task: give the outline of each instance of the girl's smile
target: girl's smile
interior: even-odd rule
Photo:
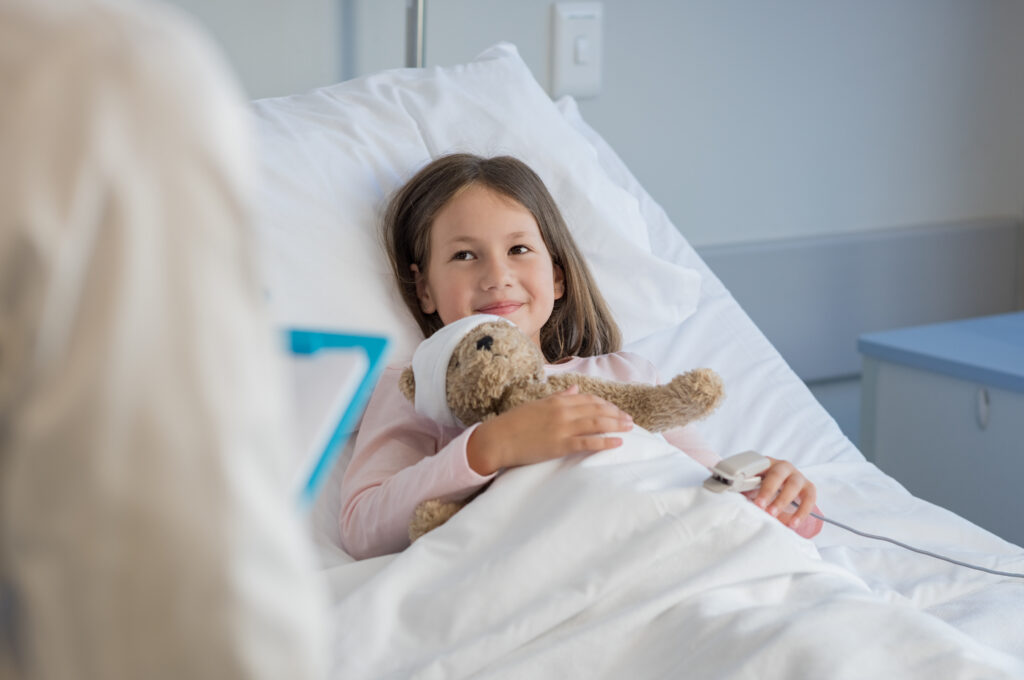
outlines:
[[[507,302],[498,302],[492,304],[486,305],[477,309],[476,311],[483,314],[490,314],[503,316],[508,315],[522,307],[521,303]]]
[[[449,201],[434,218],[429,237],[429,252],[424,269],[412,265],[421,308],[425,314],[437,313],[445,325],[478,312],[508,317],[539,346],[541,329],[550,317],[556,300],[564,295],[564,279],[562,269],[554,264],[533,215],[519,203],[482,185],[471,184]]]

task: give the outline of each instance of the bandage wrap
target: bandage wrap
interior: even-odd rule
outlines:
[[[479,314],[460,319],[440,329],[431,336],[420,343],[413,356],[412,365],[416,386],[415,395],[415,408],[417,412],[430,418],[447,427],[465,427],[452,413],[447,403],[446,384],[447,370],[452,354],[459,343],[468,333],[481,324],[487,322],[499,321],[512,324],[511,320],[495,315]]]

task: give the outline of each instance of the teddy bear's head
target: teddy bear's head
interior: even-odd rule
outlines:
[[[538,347],[513,324],[502,321],[488,321],[475,326],[455,346],[447,367],[445,388],[448,405],[453,415],[466,425],[482,421],[503,411],[503,403],[510,393],[528,384],[545,380],[544,359]],[[407,398],[414,402],[416,386],[412,369],[406,369],[400,380],[400,389]]]

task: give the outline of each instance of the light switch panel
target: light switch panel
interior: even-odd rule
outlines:
[[[553,21],[551,55],[551,97],[556,99],[564,95],[571,95],[577,98],[593,97],[600,93],[602,81],[602,56],[603,6],[601,2],[557,2],[553,4]]]

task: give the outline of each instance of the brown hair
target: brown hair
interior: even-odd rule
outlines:
[[[392,197],[384,215],[381,235],[404,302],[427,338],[444,325],[437,313],[425,314],[421,309],[411,265],[416,264],[422,275],[427,275],[426,266],[429,259],[429,235],[434,219],[447,203],[463,189],[472,184],[479,184],[515,201],[528,210],[537,222],[541,236],[555,264],[562,268],[565,284],[564,295],[555,302],[551,316],[540,332],[541,348],[547,361],[556,361],[568,356],[591,356],[617,351],[622,343],[620,333],[558,208],[539,176],[523,162],[508,156],[489,158],[460,153],[440,157],[423,168]]]

